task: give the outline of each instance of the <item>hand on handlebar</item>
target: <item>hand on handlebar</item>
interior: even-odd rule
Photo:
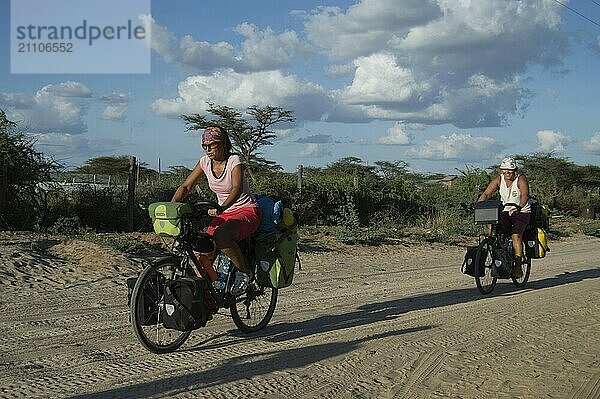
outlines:
[[[522,207],[518,204],[514,203],[505,203],[504,206],[508,206],[512,207],[508,212],[509,216],[511,216],[514,214],[519,213]]]
[[[191,204],[194,211],[195,217],[199,218],[203,218],[207,216],[213,217],[217,216],[220,212],[221,208],[216,202],[208,200],[201,200]]]
[[[209,216],[214,217],[218,216],[219,215],[223,212],[223,210],[221,206],[217,204],[214,204],[214,208],[210,208],[207,212]]]

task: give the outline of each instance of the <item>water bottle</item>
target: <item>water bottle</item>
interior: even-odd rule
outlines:
[[[215,290],[220,291],[225,290],[227,282],[229,271],[231,264],[231,260],[225,255],[221,253],[217,257],[214,262],[215,267],[217,274],[217,280],[213,282],[213,286]]]
[[[217,274],[212,263],[209,258],[204,254],[200,253],[196,255],[196,256],[203,269],[205,270],[211,282],[215,282],[218,278]]]

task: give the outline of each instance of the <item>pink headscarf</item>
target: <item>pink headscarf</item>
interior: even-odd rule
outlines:
[[[217,127],[209,127],[204,130],[202,137],[202,141],[203,143],[214,142],[219,141],[217,142],[223,141],[223,138],[221,130]]]

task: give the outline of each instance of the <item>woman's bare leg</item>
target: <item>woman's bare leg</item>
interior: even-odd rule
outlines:
[[[239,270],[250,275],[251,271],[246,264],[245,259],[237,242],[240,237],[240,232],[235,222],[230,221],[226,221],[215,230],[213,238],[218,249],[228,256],[236,267]]]

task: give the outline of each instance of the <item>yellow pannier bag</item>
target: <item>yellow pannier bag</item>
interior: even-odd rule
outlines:
[[[297,221],[292,210],[288,208],[284,208],[282,212],[281,220],[277,226],[280,231],[290,230],[293,234],[297,232]]]
[[[185,215],[191,214],[192,211],[190,205],[186,203],[176,202],[157,202],[150,204],[148,209],[155,233],[160,236],[165,237],[175,237],[181,234],[182,230],[182,217]]]
[[[541,228],[534,228],[530,230],[526,230],[524,237],[526,254],[529,259],[540,259],[545,257],[547,252],[551,251],[550,250],[547,243],[547,237],[545,231]]]

